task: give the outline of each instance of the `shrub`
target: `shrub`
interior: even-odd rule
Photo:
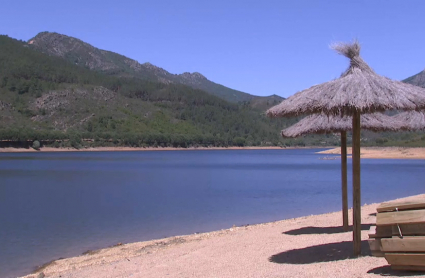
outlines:
[[[36,149],[34,150],[39,150],[41,145],[40,146],[40,142],[38,140],[34,140],[36,141],[33,141],[32,148]]]

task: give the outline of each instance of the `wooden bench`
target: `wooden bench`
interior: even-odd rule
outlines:
[[[425,271],[425,198],[421,197],[417,199],[411,199],[407,201],[395,201],[383,203],[377,207],[377,211],[376,226],[372,226],[369,232],[369,245],[373,256],[384,257],[393,269],[420,271]]]

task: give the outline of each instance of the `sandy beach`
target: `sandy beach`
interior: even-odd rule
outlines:
[[[361,158],[387,159],[425,159],[425,148],[414,148],[392,147],[361,147]],[[341,150],[340,147],[336,148],[318,152],[320,154],[341,154]],[[347,154],[352,155],[352,149],[350,146],[347,150]]]
[[[375,216],[377,204],[371,204],[362,206],[362,256],[357,258],[352,257],[352,232],[343,232],[341,225],[341,212],[291,219],[257,225],[238,227],[207,233],[173,237],[157,240],[120,245],[90,252],[82,256],[54,261],[36,272],[25,277],[29,278],[44,277],[185,277],[365,277],[398,276],[422,277],[425,273],[396,271],[391,269],[384,258],[371,257],[367,241],[369,227],[376,222]],[[425,198],[425,194],[414,197]]]

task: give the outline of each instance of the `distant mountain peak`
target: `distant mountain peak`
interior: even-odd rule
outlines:
[[[62,56],[69,51],[65,47],[64,41],[68,41],[69,43],[76,42],[92,47],[92,46],[76,38],[53,32],[49,32],[41,32],[34,37],[28,41],[28,44],[41,47],[48,45],[50,47],[46,49],[58,56]]]
[[[410,77],[402,81],[406,83],[407,83],[421,87],[425,88],[425,70],[422,71]]]
[[[71,62],[88,68],[94,70],[110,71],[119,69],[119,66],[115,64],[114,60],[109,57],[104,57],[110,52],[96,48],[89,44],[79,39],[61,34],[52,32],[41,32],[27,42],[40,51],[53,56],[59,56]]]
[[[142,64],[143,66],[148,67],[157,67],[149,62],[146,62]]]
[[[179,75],[182,77],[188,79],[202,79],[207,80],[207,78],[200,73],[198,72],[192,72],[194,73],[187,72],[183,72],[185,73]]]
[[[165,75],[163,76],[172,75],[169,72],[162,68],[154,65],[148,62],[146,62],[142,64],[142,66],[149,70],[153,71],[156,75],[158,78],[159,76],[157,75]],[[169,83],[171,82],[167,82],[165,83]]]

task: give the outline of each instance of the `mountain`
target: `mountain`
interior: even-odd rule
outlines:
[[[0,148],[12,142],[20,143],[40,139],[42,144],[77,147],[82,146],[227,146],[260,146],[281,145],[300,146],[305,145],[328,146],[338,144],[339,136],[329,135],[313,135],[295,139],[282,139],[279,134],[280,130],[296,122],[298,118],[282,119],[267,119],[263,113],[267,108],[280,102],[283,98],[276,96],[249,98],[245,101],[230,102],[202,90],[177,82],[160,80],[157,76],[167,76],[166,71],[149,64],[142,65],[118,54],[89,48],[81,51],[81,47],[91,47],[79,42],[64,47],[78,49],[73,52],[81,53],[72,60],[63,48],[63,43],[52,43],[51,53],[41,50],[35,41],[24,42],[4,36],[0,36]],[[421,146],[425,137],[423,132],[395,133],[384,133],[374,134],[364,132],[362,136],[363,143],[369,145],[378,145]],[[182,74],[189,84],[204,78],[199,73]],[[133,63],[133,67],[119,67],[118,61],[125,65]],[[137,77],[135,73],[145,72],[145,77]]]
[[[425,88],[425,70],[423,71],[422,71],[417,74],[403,80],[403,82],[405,82],[414,85],[418,86],[423,87]]]
[[[170,146],[195,146],[270,145],[283,144],[278,131],[290,122],[282,118],[278,120],[266,118],[263,112],[250,106],[250,102],[232,103],[204,91],[175,82],[161,82],[156,79],[136,78],[128,74],[110,74],[116,69],[115,64],[94,59],[86,67],[57,55],[49,55],[36,49],[34,45],[4,36],[0,36],[0,143],[4,140],[48,140],[57,143],[59,139],[62,145],[72,141],[72,146],[78,146],[83,138],[93,140],[91,145]],[[90,70],[90,64],[105,68],[105,70]],[[54,51],[64,53],[59,43],[55,46]],[[119,54],[108,54],[111,62]],[[86,57],[96,57],[89,52]]]
[[[85,67],[91,70],[100,71],[107,74],[122,77],[134,77],[146,80],[153,80],[167,84],[173,83],[186,85],[196,89],[199,89],[231,102],[248,102],[259,97],[253,95],[229,88],[211,81],[201,74],[197,72],[191,73],[187,72],[180,74],[172,74],[161,68],[147,62],[142,64],[134,60],[119,54],[109,51],[99,49],[79,39],[56,33],[48,32],[42,32],[27,42],[34,48],[46,54],[63,58],[77,65]]]

